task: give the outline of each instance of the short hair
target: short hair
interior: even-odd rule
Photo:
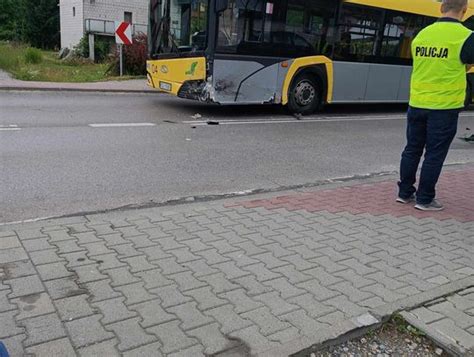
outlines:
[[[468,4],[468,0],[442,0],[442,11],[445,12],[453,11],[456,12],[461,12]]]

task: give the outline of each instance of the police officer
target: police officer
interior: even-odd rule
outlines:
[[[440,211],[445,207],[435,198],[436,192],[435,188],[450,146],[456,134],[459,114],[465,103],[467,82],[466,77],[466,65],[474,63],[474,35],[461,22],[468,8],[468,0],[443,0],[441,7],[442,17],[435,23],[422,30],[416,37],[412,44],[413,67],[407,129],[407,144],[402,154],[400,171],[399,194],[397,202],[406,204],[416,200],[415,208],[425,211]],[[415,187],[417,169],[424,151],[425,155],[417,191]]]

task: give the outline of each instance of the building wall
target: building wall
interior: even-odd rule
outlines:
[[[84,34],[83,0],[60,0],[60,24],[61,46],[63,48],[65,47],[72,48],[79,43]],[[73,8],[75,8],[75,16],[73,16]]]
[[[84,0],[84,19],[93,19],[115,21],[124,21],[124,12],[130,12],[133,14],[132,21],[135,24],[148,24],[148,0]]]

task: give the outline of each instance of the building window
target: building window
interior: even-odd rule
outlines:
[[[72,10],[73,10],[73,17],[77,16],[76,15],[76,9],[74,6]]]
[[[124,22],[126,22],[131,24],[133,19],[133,17],[132,19],[133,15],[132,12],[124,12]]]

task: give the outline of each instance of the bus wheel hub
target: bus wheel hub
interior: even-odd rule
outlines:
[[[308,105],[313,102],[314,99],[316,95],[316,91],[314,87],[310,82],[306,81],[302,81],[296,86],[295,91],[295,98],[298,105],[304,106]]]

